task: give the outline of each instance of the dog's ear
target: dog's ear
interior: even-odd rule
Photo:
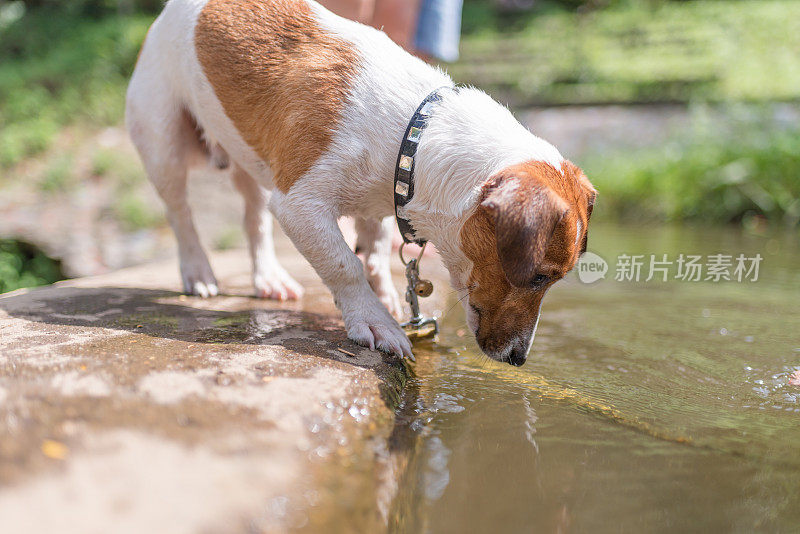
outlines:
[[[481,208],[485,210],[494,224],[494,228],[498,254],[502,268],[509,282],[515,287],[528,287],[537,274],[557,225],[568,210],[566,202],[548,187],[512,176],[498,176],[490,180]]]

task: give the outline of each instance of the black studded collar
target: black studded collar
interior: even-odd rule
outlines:
[[[395,168],[394,183],[394,199],[395,215],[398,227],[405,243],[414,243],[422,246],[427,240],[418,238],[414,229],[405,214],[403,208],[412,200],[414,193],[414,178],[415,158],[420,141],[427,124],[437,105],[442,99],[445,91],[458,89],[450,86],[444,86],[433,91],[421,102],[408,124],[401,144]]]

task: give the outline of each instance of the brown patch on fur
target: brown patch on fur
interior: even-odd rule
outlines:
[[[594,190],[579,168],[566,160],[562,165],[563,174],[547,163],[532,161],[508,168],[489,179],[484,186],[478,209],[465,223],[460,234],[462,250],[474,265],[469,277],[470,304],[479,315],[480,320],[477,339],[482,349],[489,353],[502,350],[510,340],[521,336],[528,339],[536,324],[542,299],[548,288],[573,268],[579,257],[588,226],[590,203],[594,203]],[[539,274],[548,277],[543,283],[534,283]],[[582,236],[576,235],[577,221],[581,222]]]
[[[482,349],[488,353],[502,350],[506,342],[518,334],[523,325],[532,330],[539,312],[539,307],[544,293],[514,287],[508,282],[499,259],[494,231],[494,224],[487,210],[479,208],[465,223],[460,234],[462,248],[467,256],[474,264],[469,277],[470,304],[479,316],[479,328],[475,336]]]
[[[272,167],[276,187],[285,193],[319,159],[329,145],[359,60],[358,54],[348,43],[324,31],[317,22],[308,4],[301,0],[210,0],[200,14],[195,31],[195,42],[198,58],[226,113],[245,140]]]

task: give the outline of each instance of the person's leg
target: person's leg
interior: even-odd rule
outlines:
[[[454,61],[458,58],[461,27],[462,0],[422,0],[414,41],[414,45],[417,55],[426,58],[435,58],[439,60],[450,62]]]
[[[375,4],[375,0],[320,0],[320,3],[329,10],[343,17],[363,23],[368,24],[372,21]]]
[[[382,30],[395,42],[410,52],[414,52],[414,42],[419,12],[420,0],[375,0],[375,6],[373,18],[371,24],[375,27]]]

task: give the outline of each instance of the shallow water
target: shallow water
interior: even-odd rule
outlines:
[[[800,387],[788,384],[789,375],[800,368],[800,256],[797,235],[751,235],[728,229],[635,229],[593,225],[588,248],[610,262],[606,278],[591,284],[580,283],[574,273],[548,293],[533,350],[525,367],[515,368],[485,359],[465,331],[458,306],[446,317],[439,343],[418,348],[417,378],[402,413],[403,428],[414,448],[390,522],[395,532],[525,532],[798,531],[800,527]],[[650,253],[676,260],[679,254],[762,254],[757,282],[642,281],[648,276]],[[640,283],[614,281],[617,259],[618,254],[646,254]]]

